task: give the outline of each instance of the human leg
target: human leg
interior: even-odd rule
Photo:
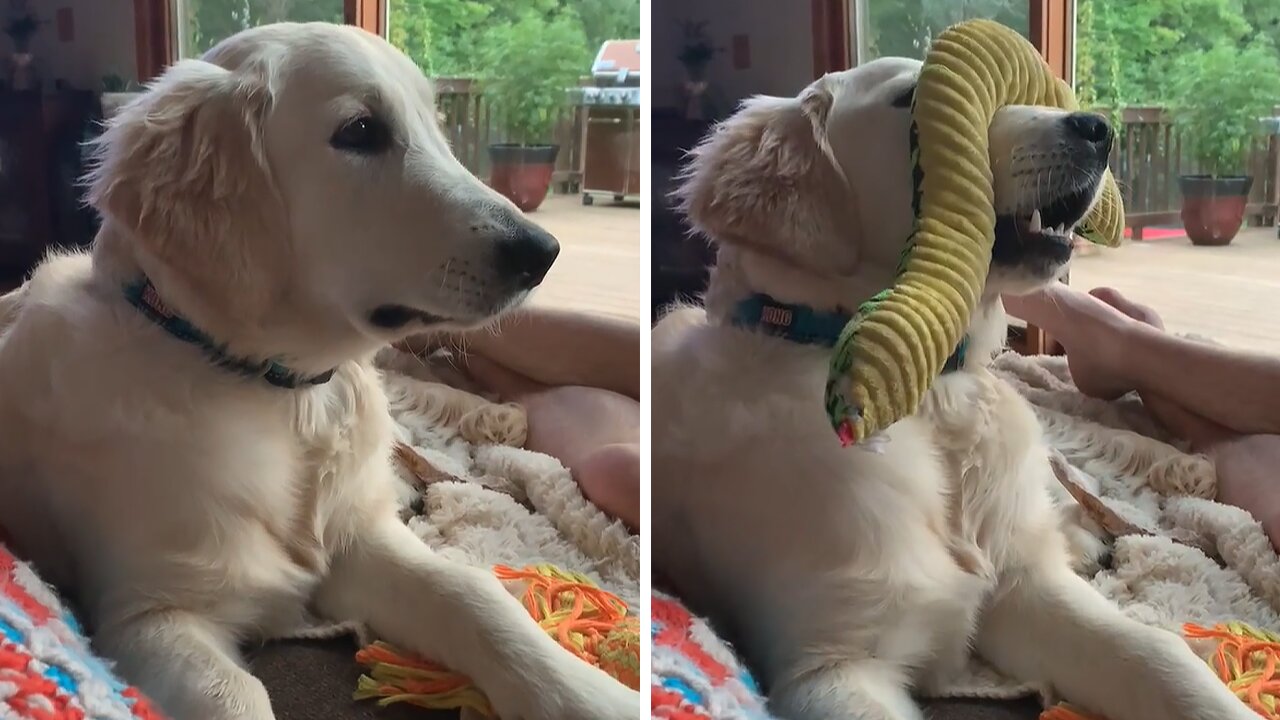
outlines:
[[[1130,390],[1162,397],[1210,421],[1240,433],[1280,433],[1280,358],[1193,341],[1166,333],[1157,325],[1125,313],[1138,307],[1111,289],[1099,289],[1087,295],[1060,284],[1029,296],[1005,298],[1008,312],[1044,328],[1064,345],[1074,381],[1083,393],[1110,399]]]
[[[503,318],[499,325],[445,338],[426,336],[411,338],[404,346],[411,351],[420,352],[433,345],[449,341],[462,347],[467,355],[480,355],[544,386],[583,386],[603,389],[639,400],[640,330],[639,325],[621,320],[565,310],[534,307],[517,311]]]
[[[1280,466],[1280,433],[1246,433],[1193,411],[1181,403],[1196,398],[1181,392],[1189,384],[1184,381],[1170,387],[1174,395],[1136,385],[1145,407],[1172,434],[1187,441],[1193,450],[1213,459],[1218,477],[1218,500],[1247,510],[1258,520],[1276,548],[1280,551],[1280,483],[1273,469]],[[1047,329],[1060,339],[1063,331],[1070,339],[1063,342],[1073,375],[1083,391],[1106,397],[1114,388],[1129,389],[1117,374],[1110,374],[1114,356],[1130,353],[1124,318],[1171,338],[1179,349],[1193,346],[1196,350],[1215,347],[1162,334],[1163,323],[1155,311],[1132,301],[1107,287],[1093,290],[1093,301],[1065,288],[1050,290],[1045,297],[1009,298],[1006,303],[1010,313],[1021,317],[1032,316],[1055,324]],[[1214,357],[1220,367],[1199,370],[1229,374],[1235,371],[1233,354]],[[1176,368],[1183,359],[1174,353],[1163,362]],[[1217,408],[1235,418],[1234,407]],[[1256,398],[1242,402],[1248,407],[1263,401]],[[1252,413],[1244,413],[1241,417],[1247,421]],[[1184,370],[1180,375],[1198,377]],[[1114,314],[1125,318],[1105,317]]]
[[[482,355],[464,357],[465,368],[474,379],[506,401],[517,403],[525,409],[528,425],[526,448],[558,458],[570,471],[586,497],[611,516],[620,520],[633,529],[638,529],[640,521],[640,497],[639,404],[632,398],[604,389],[580,386],[548,386],[530,379]]]

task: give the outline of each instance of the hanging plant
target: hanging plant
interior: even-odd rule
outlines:
[[[27,53],[30,49],[30,42],[38,30],[41,23],[37,16],[27,6],[25,0],[15,0],[12,4],[13,13],[5,24],[4,31],[11,39],[16,53]]]
[[[722,52],[723,48],[716,47],[711,41],[706,32],[707,21],[686,21],[681,21],[684,43],[677,58],[692,78],[701,78],[707,66],[718,52]]]

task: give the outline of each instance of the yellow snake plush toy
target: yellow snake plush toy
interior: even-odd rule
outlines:
[[[989,157],[988,130],[996,110],[1007,105],[1041,105],[1076,111],[1078,104],[1070,87],[1057,78],[1029,42],[1009,28],[990,21],[974,20],[952,26],[934,41],[923,65],[912,105],[913,230],[903,254],[894,285],[863,304],[841,334],[832,357],[825,398],[827,413],[843,444],[857,443],[916,411],[926,391],[960,341],[985,284],[994,242],[995,219],[993,181]],[[1123,232],[1123,206],[1115,179],[1107,171],[1100,199],[1076,232],[1096,243],[1118,246]]]

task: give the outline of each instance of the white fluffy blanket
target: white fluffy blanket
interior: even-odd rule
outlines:
[[[411,474],[401,471],[412,500],[419,496],[407,523],[423,541],[448,558],[487,569],[499,563],[516,567],[543,562],[583,573],[639,611],[640,540],[585,499],[567,469],[555,458],[526,450],[500,446],[472,446],[451,429],[438,426],[430,409],[421,405],[423,382],[444,382],[467,390],[465,379],[447,372],[447,367],[424,365],[414,357],[390,350],[378,358],[400,438],[438,469],[461,480],[432,483],[423,491]]]
[[[1212,501],[1216,490],[1216,475],[1212,463],[1202,456],[1189,454],[1154,423],[1137,398],[1130,395],[1112,403],[1083,396],[1073,385],[1063,357],[1026,357],[1008,352],[996,359],[994,369],[1032,404],[1044,428],[1048,442],[1070,466],[1065,473],[1099,489],[1091,498],[1101,503],[1089,514],[1116,535],[1109,559],[1090,572],[1092,585],[1138,621],[1179,631],[1185,621],[1206,625],[1235,620],[1280,632],[1280,561],[1260,526],[1246,511]],[[1037,691],[1004,680],[975,660],[972,676],[945,693],[950,696],[1009,697]]]
[[[1211,501],[1216,489],[1216,474],[1208,459],[1188,453],[1162,431],[1133,396],[1110,402],[1087,398],[1074,389],[1063,358],[1027,357],[1008,352],[997,359],[994,369],[1034,405],[1050,444],[1072,468],[1092,479],[1100,509],[1090,514],[1116,534],[1109,559],[1091,572],[1091,584],[1135,619],[1177,631],[1185,621],[1208,625],[1235,619],[1280,632],[1280,561],[1260,527],[1245,511]],[[470,446],[452,431],[433,425],[430,413],[418,405],[420,382],[444,382],[467,389],[463,379],[395,353],[381,359],[400,437],[440,469],[465,482],[439,482],[427,487],[421,511],[408,521],[420,538],[444,555],[480,567],[548,562],[584,573],[637,608],[639,595],[639,540],[584,499],[566,469],[552,457],[513,448]],[[1009,682],[975,660],[970,676],[946,692],[946,696],[1011,697],[1038,692],[1038,688]]]

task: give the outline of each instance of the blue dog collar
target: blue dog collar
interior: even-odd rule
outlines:
[[[125,285],[123,289],[126,299],[146,317],[176,339],[199,347],[215,365],[247,377],[260,378],[274,386],[289,389],[326,383],[332,378],[334,370],[313,376],[302,375],[273,360],[254,361],[229,355],[224,346],[214,342],[212,338],[172,311],[164,304],[152,283],[145,277]]]
[[[739,302],[735,308],[732,318],[733,325],[739,328],[759,331],[765,334],[800,344],[834,347],[844,329],[853,318],[853,314],[842,311],[821,311],[806,305],[783,303],[766,294],[757,293]],[[946,360],[942,372],[947,373],[956,371],[963,367],[967,354],[969,339],[966,335],[960,341],[952,355]]]
[[[820,311],[805,305],[782,303],[765,294],[755,294],[737,304],[732,320],[734,325],[740,328],[757,330],[767,334],[801,344],[818,345],[832,348],[853,315],[840,311]]]

